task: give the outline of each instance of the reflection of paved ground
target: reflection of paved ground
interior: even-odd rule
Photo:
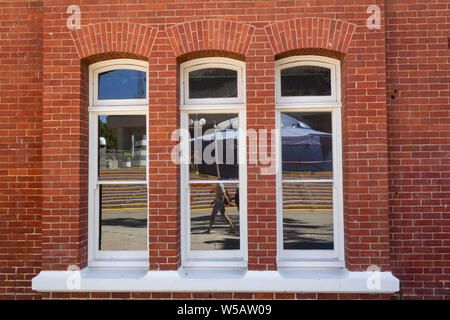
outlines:
[[[331,211],[319,211],[289,210],[284,213],[284,249],[333,249],[333,219]],[[102,215],[101,250],[147,250],[147,221],[146,210],[122,210],[113,212],[109,211]],[[236,227],[235,233],[230,233],[228,224],[221,215],[217,215],[211,234],[204,233],[209,227],[210,210],[195,210],[191,217],[191,250],[224,250],[239,249],[239,216],[236,208],[229,207],[226,211]]]
[[[283,221],[284,249],[333,249],[333,218],[332,211],[320,211],[290,210],[284,212]]]
[[[101,225],[101,250],[147,250],[147,210],[125,210],[109,211],[109,210],[102,214]]]
[[[191,215],[191,250],[219,250],[223,249],[227,250],[234,249],[239,249],[239,218],[237,208],[230,207],[226,209],[226,213],[228,214],[236,228],[234,233],[229,233],[230,229],[228,224],[220,214],[217,215],[210,235],[204,232],[208,230],[211,210],[192,210]]]

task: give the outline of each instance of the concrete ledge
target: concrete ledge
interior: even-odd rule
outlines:
[[[145,292],[334,292],[371,293],[393,293],[399,291],[399,280],[393,276],[391,272],[351,272],[345,269],[288,269],[276,271],[218,270],[204,269],[180,269],[176,271],[150,271],[143,269],[122,269],[86,268],[80,271],[43,271],[32,280],[32,289],[38,291],[71,292],[109,291],[114,292],[126,291]]]

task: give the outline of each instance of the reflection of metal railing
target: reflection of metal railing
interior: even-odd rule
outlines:
[[[106,168],[110,169],[127,168],[141,167],[145,167],[146,155],[146,150],[136,150],[133,152],[130,150],[106,150],[102,149],[104,150],[100,150],[99,157],[100,168],[102,169]]]

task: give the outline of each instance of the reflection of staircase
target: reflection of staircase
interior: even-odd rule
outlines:
[[[147,209],[147,187],[144,185],[112,185],[102,184],[102,210],[119,210],[142,209]],[[99,180],[113,181],[128,180],[146,180],[146,167],[138,167],[136,168],[125,168],[111,169],[103,168],[99,169]]]
[[[99,180],[146,180],[146,167],[136,167],[134,168],[125,168],[111,169],[103,168],[99,169]]]
[[[287,182],[291,179],[309,179],[314,180],[329,179],[329,180],[333,179],[333,171],[292,171],[288,172],[283,172],[283,210],[310,210],[331,210],[333,205],[332,196],[332,182],[299,183]]]
[[[333,205],[332,196],[332,183],[328,182],[306,183],[288,182],[284,179],[283,188],[283,210],[331,210]],[[147,208],[147,191],[146,186],[140,185],[102,185],[102,191],[103,195],[102,200],[102,210],[110,210],[141,209]],[[211,204],[215,198],[215,184],[205,184],[191,183],[191,210],[212,210]],[[123,168],[121,169],[100,169],[100,179],[113,181],[122,180],[145,180],[145,168]],[[294,179],[304,178],[309,179],[319,179],[319,174],[322,179],[332,178],[332,172],[296,173],[290,173],[288,178],[284,173],[283,178]],[[236,183],[223,183],[233,202],[236,190]],[[214,180],[218,178],[202,174],[196,175],[191,173],[191,180]]]
[[[333,172],[331,171],[291,171],[287,172],[283,172],[283,180],[290,179],[333,179]]]
[[[147,209],[147,187],[144,185],[102,185],[102,210],[119,210],[142,209]]]
[[[333,207],[333,199],[332,182],[301,183],[284,181],[283,186],[283,210],[290,211],[306,210],[310,211],[331,210]],[[201,184],[191,183],[191,210],[212,210],[211,204],[215,197],[214,184]],[[231,198],[233,198],[236,190],[236,184],[223,184],[229,193]],[[191,180],[209,180],[216,179],[215,177],[203,175],[191,176]],[[332,178],[332,173],[328,172],[321,172],[321,178],[326,179],[331,176]],[[319,179],[318,175],[313,175],[309,174],[306,178],[313,179]],[[298,178],[299,174],[297,172],[294,178]],[[307,174],[303,173],[302,177],[305,178]]]
[[[332,193],[332,183],[327,182],[321,183],[291,183],[283,182],[283,210],[329,210],[333,208]]]
[[[215,198],[215,184],[191,184],[191,210],[212,210],[213,205],[211,204]],[[224,183],[225,190],[229,192],[230,200],[234,203],[234,198],[236,190],[236,184],[230,184]],[[234,206],[227,206],[224,208],[230,208]]]

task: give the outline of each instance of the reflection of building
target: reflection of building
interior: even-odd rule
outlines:
[[[107,147],[109,141],[105,141],[103,145],[101,141],[104,137],[99,137],[99,157],[100,169],[104,168],[115,169],[120,168],[143,167],[146,165],[146,155],[147,145],[145,127],[145,118],[141,116],[110,116],[106,117],[106,128],[116,131],[116,138],[107,137],[106,139],[115,139],[111,145],[115,145],[118,147],[116,148]]]

